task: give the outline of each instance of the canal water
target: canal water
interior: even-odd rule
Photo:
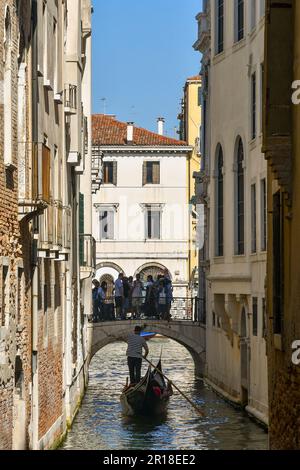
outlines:
[[[268,436],[264,429],[251,420],[243,411],[234,408],[219,397],[200,380],[195,378],[193,361],[187,350],[177,343],[166,338],[153,338],[148,342],[150,350],[149,358],[153,363],[158,359],[162,347],[162,362],[164,372],[174,383],[203,409],[206,418],[201,418],[185,399],[175,391],[169,402],[167,415],[159,418],[130,418],[122,416],[119,397],[128,375],[125,353],[127,344],[121,342],[113,343],[100,350],[94,357],[90,366],[90,377],[88,389],[79,412],[63,446],[67,450],[75,449],[94,450],[197,450],[216,449],[228,450],[251,449],[267,449]]]

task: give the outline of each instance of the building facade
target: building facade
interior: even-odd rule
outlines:
[[[57,445],[74,416],[87,380],[88,346],[87,319],[91,312],[91,301],[84,302],[91,293],[91,282],[94,271],[93,242],[91,235],[91,184],[91,48],[91,5],[89,0],[58,1],[54,0],[40,1],[18,2],[19,11],[15,9],[15,2],[3,2],[3,11],[10,11],[3,25],[5,38],[13,38],[12,43],[3,41],[8,64],[4,72],[4,90],[11,83],[4,106],[3,158],[7,180],[3,201],[7,197],[5,221],[11,219],[17,233],[11,235],[8,227],[3,231],[7,241],[2,246],[12,246],[11,251],[3,252],[1,288],[3,330],[0,334],[5,343],[1,348],[1,360],[10,364],[12,398],[5,402],[5,393],[0,390],[0,401],[5,411],[0,418],[0,448],[19,448],[46,449]],[[10,442],[4,432],[8,414],[10,418]],[[9,357],[6,352],[10,342],[14,356]],[[87,224],[79,224],[85,215],[87,220]],[[13,328],[5,335],[6,328]]]
[[[195,76],[187,79],[184,88],[184,93],[182,101],[182,110],[178,117],[180,121],[180,139],[187,142],[194,150],[189,154],[187,162],[187,175],[188,179],[187,186],[188,190],[187,199],[190,209],[189,238],[189,247],[188,276],[190,284],[190,289],[191,295],[198,296],[198,264],[197,235],[197,226],[198,216],[195,201],[195,186],[193,176],[194,172],[198,171],[200,164],[200,137],[201,105],[200,100],[201,80],[201,76]]]
[[[268,422],[265,292],[267,234],[266,227],[266,209],[267,167],[261,152],[262,140],[262,87],[264,68],[264,1],[247,2],[215,0],[204,2],[204,12],[197,17],[199,24],[199,37],[194,47],[204,53],[202,67],[204,89],[202,95],[203,102],[202,133],[204,156],[202,167],[196,178],[200,200],[206,203],[206,216],[207,240],[200,261],[199,272],[204,266],[207,283],[205,287],[207,318],[207,365],[206,376],[209,383],[231,400],[242,405],[264,423]]]
[[[173,282],[175,297],[188,297],[189,221],[187,198],[187,157],[191,149],[186,143],[136,127],[131,123],[126,124],[116,120],[114,116],[93,115],[93,155],[101,157],[102,177],[101,189],[93,197],[93,235],[97,242],[97,279],[106,279],[115,280],[119,273],[123,272],[128,276],[140,273],[144,279],[150,274],[155,277],[167,267]]]
[[[30,116],[30,98],[26,83],[30,82],[31,75],[29,54],[31,21],[30,14],[30,1],[20,2],[17,9],[14,1],[0,1],[0,78],[1,82],[0,105],[0,210],[0,312],[0,449],[18,449],[25,448],[29,441],[28,427],[31,413],[30,385],[31,381],[31,307],[30,284],[31,269],[30,258],[30,241],[27,228],[19,224],[18,215],[18,203],[21,193],[19,186],[19,180],[27,177],[29,147],[25,144],[30,140],[29,120]]]
[[[299,29],[300,17],[300,2],[289,0],[284,2],[283,6],[274,1],[267,0],[266,25],[264,117],[263,148],[268,162],[268,250],[267,285],[268,345],[269,399],[269,441],[271,449],[300,449],[300,361],[299,356],[300,340],[299,293],[299,250],[298,243],[300,231],[299,218],[300,205],[299,182],[300,163],[299,130],[300,123],[299,100],[299,84],[300,70],[299,65],[300,43]]]

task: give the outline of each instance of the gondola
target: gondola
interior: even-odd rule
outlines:
[[[150,365],[145,375],[137,385],[133,386],[125,386],[120,397],[121,404],[123,413],[128,416],[139,415],[154,415],[165,414],[167,406],[170,397],[173,393],[172,387],[170,382],[166,382],[160,371],[162,371],[161,366],[161,361],[160,359],[155,369],[153,371]]]

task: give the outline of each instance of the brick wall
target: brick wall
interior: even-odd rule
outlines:
[[[18,219],[18,105],[17,86],[19,46],[19,30],[28,31],[28,24],[30,27],[30,11],[23,2],[24,11],[20,21],[16,13],[14,0],[0,0],[0,81],[4,79],[4,51],[5,11],[8,6],[11,20],[12,68],[12,157],[15,168],[6,168],[4,164],[4,107],[2,102],[0,106],[0,268],[1,272],[0,281],[0,305],[2,320],[0,330],[0,449],[10,449],[14,446],[13,433],[13,419],[16,390],[15,385],[15,369],[16,355],[19,355],[23,368],[23,376],[22,397],[26,403],[26,410],[25,439],[28,444],[28,428],[30,416],[30,406],[29,385],[31,378],[31,370],[30,349],[31,345],[30,286],[30,240],[28,228],[21,230]],[[8,267],[7,293],[6,303],[10,306],[4,312],[3,283],[2,275],[4,262]],[[18,291],[18,268],[24,269],[24,278],[21,284],[21,292]],[[18,299],[22,299],[22,304],[18,310]],[[29,106],[26,111],[29,113]]]

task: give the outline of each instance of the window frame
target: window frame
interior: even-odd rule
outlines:
[[[224,50],[224,36],[225,14],[225,1],[223,0],[215,0],[215,53],[216,55],[221,54]]]
[[[251,253],[256,255],[257,251],[257,194],[256,183],[252,183],[254,184],[251,184]]]
[[[258,327],[258,298],[256,297],[252,297],[252,335],[258,337],[258,332],[259,334]]]
[[[224,178],[223,173],[224,159],[222,146],[219,144],[217,149],[216,166],[216,256],[220,257],[224,256]],[[220,233],[220,228],[223,230]]]
[[[235,248],[235,255],[245,255],[245,175],[244,166],[245,158],[244,147],[243,142],[241,137],[238,137],[236,145],[236,170],[235,185],[236,189],[235,206],[236,239]]]
[[[115,212],[114,208],[106,207],[104,207],[99,209],[98,213],[99,227],[99,231],[98,235],[99,237],[99,241],[111,241],[115,239]],[[108,227],[107,232],[107,237],[101,235],[105,232],[105,227],[102,226],[104,220],[106,220],[106,223]],[[105,218],[105,216],[101,218],[102,213],[103,214],[107,214]],[[110,222],[113,225],[109,226]],[[111,214],[111,216],[108,215]]]
[[[255,70],[251,75],[250,84],[251,82],[251,140],[254,140],[257,136],[257,75]]]
[[[162,238],[162,213],[161,208],[154,206],[147,206],[145,212],[145,239],[150,241],[155,240],[161,240]],[[159,231],[158,237],[154,236],[153,237],[151,233],[149,237],[149,227],[150,229],[149,222],[149,215],[152,214],[159,214],[158,220],[159,222],[158,232]],[[152,230],[152,220],[151,218],[151,232]]]

